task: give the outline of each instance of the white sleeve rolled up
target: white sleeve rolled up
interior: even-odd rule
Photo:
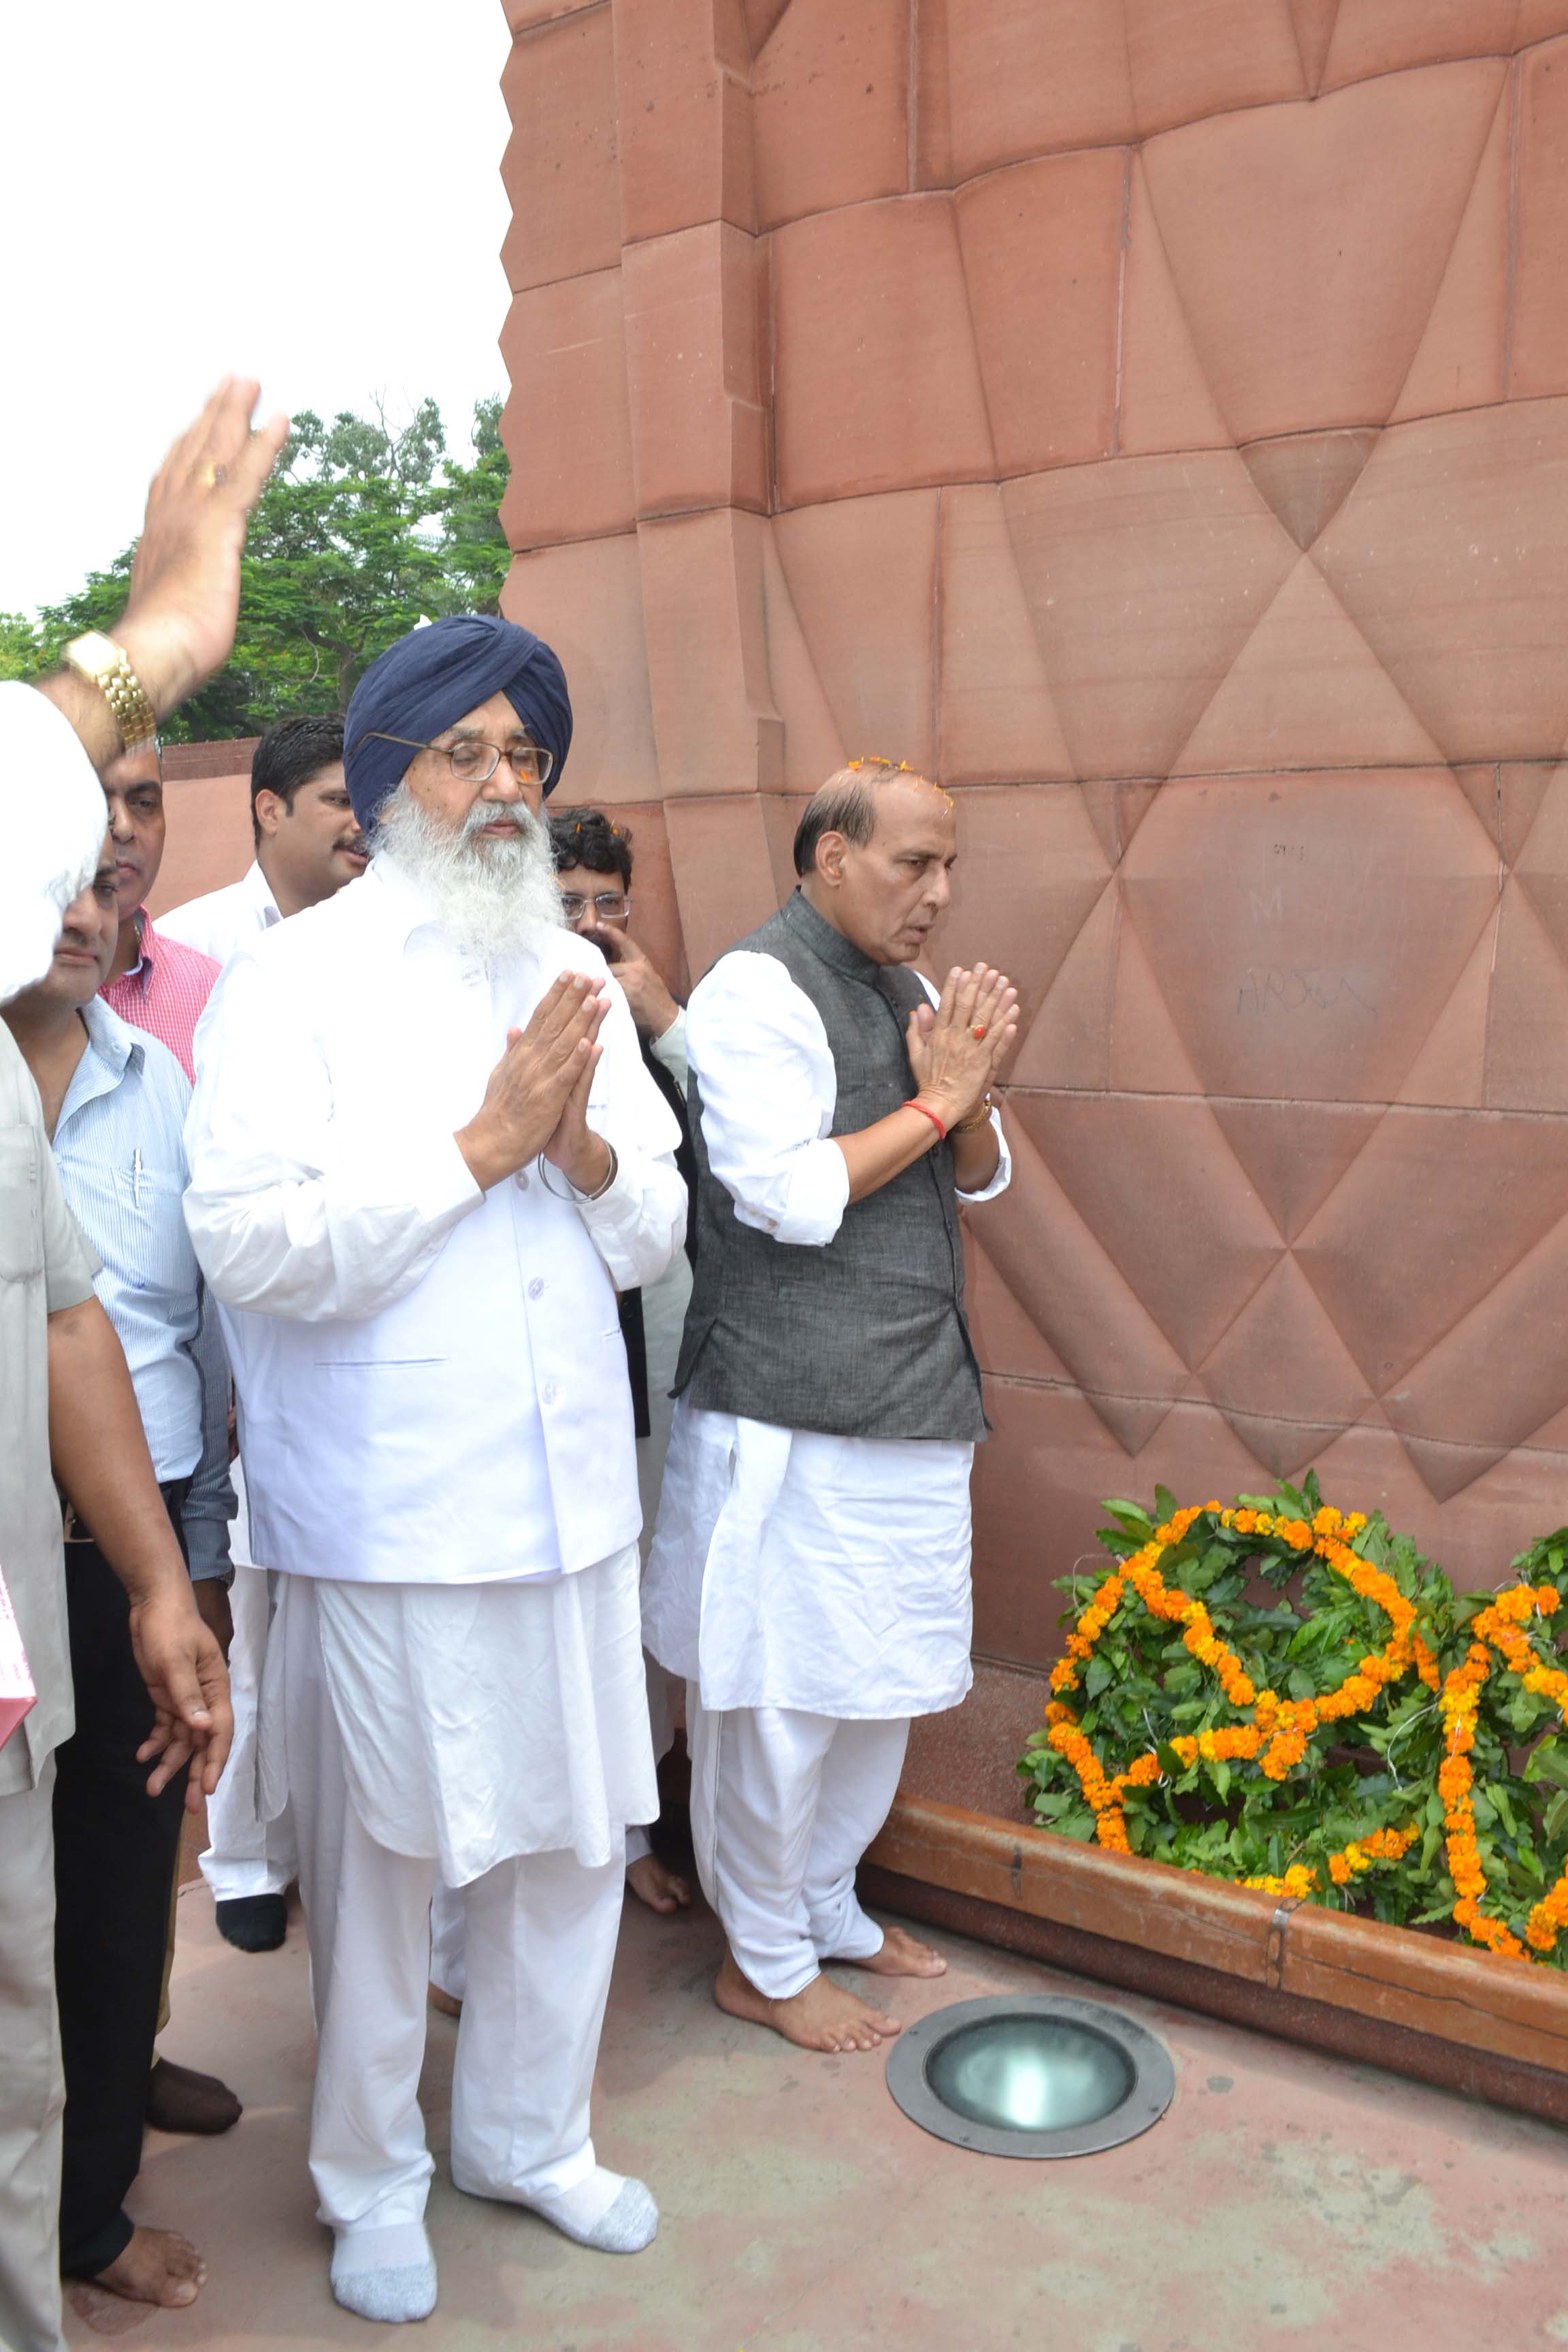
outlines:
[[[791,1245],[823,1246],[836,1237],[848,1200],[849,1174],[844,1154],[829,1138],[837,1095],[835,1066],[823,1023],[816,1008],[775,957],[743,950],[725,955],[693,992],[687,1015],[687,1053],[700,1089],[702,1130],[711,1171],[731,1196],[739,1221]]]

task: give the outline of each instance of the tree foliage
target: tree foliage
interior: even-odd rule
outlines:
[[[164,733],[176,740],[206,740],[258,734],[283,715],[341,712],[369,662],[419,622],[458,611],[496,612],[510,554],[497,514],[510,472],[500,434],[500,396],[475,404],[470,464],[447,456],[446,429],[435,401],[426,398],[400,426],[379,405],[369,418],[341,410],[330,422],[302,410],[252,519],[244,561],[238,623],[231,662],[166,722]],[[70,636],[110,626],[125,604],[134,549],[131,546],[61,603],[42,608],[36,619],[0,614],[0,677],[30,677],[51,667]]]

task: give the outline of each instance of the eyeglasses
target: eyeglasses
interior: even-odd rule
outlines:
[[[598,919],[605,921],[618,919],[629,914],[631,901],[629,893],[612,891],[598,894],[591,899],[576,893],[561,893],[562,913],[569,925],[576,925],[591,908]]]
[[[547,749],[526,743],[505,751],[480,740],[463,736],[451,747],[442,747],[371,730],[358,740],[381,740],[446,757],[454,778],[466,782],[485,782],[494,774],[503,757],[508,761],[514,777],[520,783],[546,783],[553,772],[554,755]]]

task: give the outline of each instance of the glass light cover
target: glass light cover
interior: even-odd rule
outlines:
[[[948,2107],[973,2122],[1000,2128],[1041,2133],[1060,2131],[1098,2121],[1116,2109],[1131,2093],[1136,2076],[1129,2060],[1109,2038],[1066,2019],[1003,2014],[954,2032],[936,2046],[927,2061],[926,2076],[931,2090]]]

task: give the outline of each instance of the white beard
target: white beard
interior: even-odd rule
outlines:
[[[451,829],[411,797],[405,782],[385,804],[374,832],[373,849],[387,853],[429,900],[438,923],[458,946],[491,969],[527,949],[542,947],[548,935],[563,928],[547,826],[525,806],[476,803],[460,826]],[[477,839],[480,828],[504,815],[510,815],[518,826],[514,838]]]

